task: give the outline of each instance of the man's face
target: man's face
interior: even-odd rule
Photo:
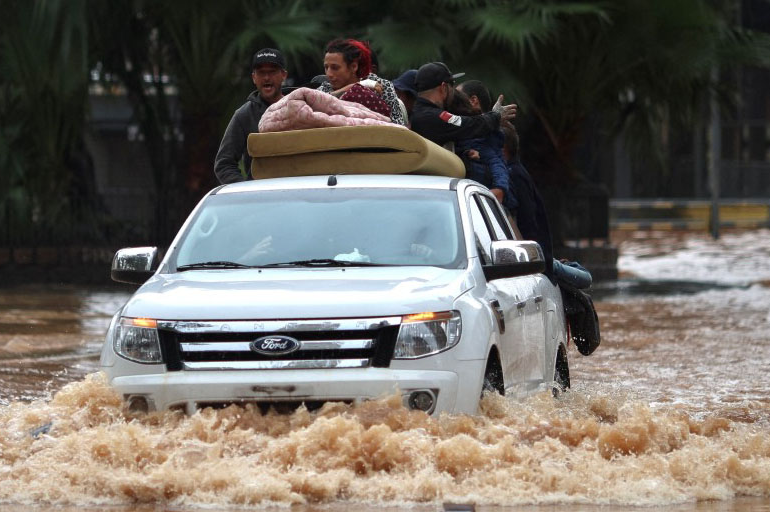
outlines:
[[[252,71],[252,79],[255,86],[260,91],[260,95],[266,103],[273,103],[282,97],[281,87],[287,76],[287,72],[275,64],[264,63],[260,65]]]
[[[345,62],[342,53],[326,53],[324,60],[324,67],[325,73],[333,89],[336,90],[350,84],[358,82],[357,72],[358,68],[358,63],[354,62],[349,65]]]

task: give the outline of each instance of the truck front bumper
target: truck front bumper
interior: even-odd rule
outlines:
[[[453,371],[364,368],[365,369],[234,371],[180,371],[113,377],[110,383],[131,405],[132,401],[146,402],[148,410],[184,409],[189,415],[203,407],[237,403],[256,403],[327,402],[334,401],[357,402],[399,393],[403,396],[405,405],[422,409],[428,398],[422,392],[432,395],[433,402],[427,413],[450,412],[476,413],[476,411],[457,410],[457,403],[459,376]]]

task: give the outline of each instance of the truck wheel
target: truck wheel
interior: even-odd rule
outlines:
[[[563,347],[560,347],[557,355],[554,373],[554,382],[552,390],[553,396],[557,397],[570,388],[570,380],[568,360],[566,352]]]
[[[482,396],[485,391],[495,392],[505,396],[505,391],[503,375],[501,364],[497,352],[493,350],[490,354],[486,368],[482,388]]]

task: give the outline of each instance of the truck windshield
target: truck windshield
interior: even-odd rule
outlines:
[[[455,192],[445,190],[359,189],[326,188],[306,190],[257,191],[215,195],[208,198],[187,228],[170,262],[177,270],[193,269],[197,270],[252,267],[313,266],[346,261],[346,265],[426,265],[453,268],[464,266],[465,254]]]

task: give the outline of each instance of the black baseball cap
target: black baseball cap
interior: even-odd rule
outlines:
[[[282,69],[286,69],[285,60],[282,53],[279,50],[271,48],[264,48],[254,53],[252,60],[252,69],[256,69],[260,64],[264,64],[266,63],[278,65]]]
[[[433,62],[422,65],[418,70],[415,79],[415,87],[418,93],[435,88],[444,82],[452,82],[456,79],[465,75],[465,73],[460,73],[452,74],[448,67],[443,62]]]

